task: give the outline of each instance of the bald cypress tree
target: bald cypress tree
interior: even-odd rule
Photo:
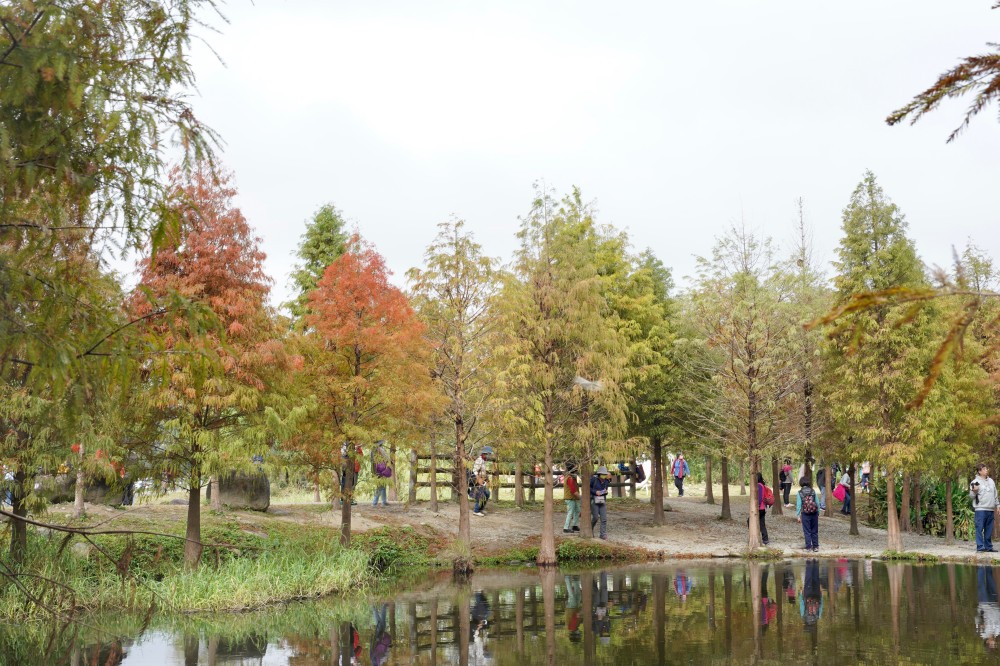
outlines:
[[[834,426],[841,436],[851,438],[855,448],[883,464],[887,471],[888,549],[903,551],[894,481],[897,472],[916,462],[925,432],[919,411],[907,408],[916,397],[926,364],[932,314],[925,309],[908,311],[904,306],[874,301],[870,307],[855,309],[841,318],[832,332],[826,351],[829,380],[826,384]],[[843,212],[843,236],[837,251],[834,308],[856,302],[856,295],[927,287],[925,277],[912,240],[907,237],[905,217],[886,195],[871,172],[866,172]]]

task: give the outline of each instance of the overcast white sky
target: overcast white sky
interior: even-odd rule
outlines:
[[[195,110],[224,137],[223,162],[234,171],[241,209],[263,239],[277,304],[287,299],[287,278],[306,219],[324,202],[333,202],[385,256],[399,283],[406,269],[419,264],[438,223],[453,215],[465,219],[488,253],[507,259],[514,248],[517,217],[529,210],[533,181],[543,179],[561,194],[577,184],[599,209],[599,219],[628,230],[637,249],[650,247],[681,280],[694,272],[693,256],[708,254],[714,238],[739,219],[783,244],[791,242],[796,197],[804,197],[819,259],[831,261],[840,233],[841,212],[864,170],[870,168],[905,214],[923,260],[946,266],[952,247],[970,239],[1000,258],[1000,129],[995,108],[983,113],[955,143],[945,145],[947,135],[960,121],[965,104],[949,105],[913,127],[887,127],[883,119],[964,56],[984,51],[987,41],[1000,41],[1000,11],[990,11],[991,0],[842,0],[834,4],[805,0],[699,0],[692,2],[521,1],[473,2],[232,0],[222,9],[231,22],[207,38],[224,63],[200,46],[193,55],[200,91]]]

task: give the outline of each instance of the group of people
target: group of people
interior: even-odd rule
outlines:
[[[590,480],[589,496],[591,511],[591,530],[600,523],[599,538],[607,540],[607,499],[611,481],[611,474],[606,466],[601,465],[592,476]],[[582,497],[575,464],[569,464],[564,477],[564,497],[566,501],[567,509],[563,532],[567,533],[580,532],[579,526]]]

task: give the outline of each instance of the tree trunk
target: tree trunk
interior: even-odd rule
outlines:
[[[546,432],[546,441],[543,474],[544,485],[542,538],[536,563],[540,566],[554,566],[557,562],[554,541],[554,499],[553,476],[551,472],[553,464],[553,437],[551,432]]]
[[[887,493],[887,512],[888,516],[887,539],[887,549],[891,551],[900,552],[904,550],[900,527],[899,515],[896,508],[895,475],[895,469],[889,465],[886,471]]]
[[[528,491],[528,501],[535,504],[536,498],[537,478],[536,471],[537,463],[532,463],[529,476],[530,480],[530,485]]]
[[[748,528],[748,549],[754,550],[763,546],[759,523],[759,500],[758,493],[759,489],[756,480],[758,473],[758,461],[756,457],[752,455],[750,467],[750,482]]]
[[[740,495],[742,496],[746,495],[747,489],[746,477],[745,470],[745,462],[741,461],[739,465],[740,489]]]
[[[580,466],[581,472],[581,480],[580,484],[581,494],[581,516],[580,520],[581,536],[585,538],[593,538],[592,516],[590,498],[590,483],[593,471],[592,466],[591,447],[589,441],[586,446],[585,454]]]
[[[351,513],[354,485],[356,475],[353,468],[354,462],[353,458],[355,455],[352,444],[348,446],[348,454],[344,471],[345,476],[343,490],[341,498],[341,531],[340,542],[342,546],[349,547],[351,539]]]
[[[651,465],[652,479],[650,479],[651,487],[651,497],[653,509],[653,525],[664,525],[662,469],[662,442],[659,436],[654,435],[651,439],[652,457]]]
[[[411,505],[415,504],[416,500],[417,482],[417,469],[419,462],[416,451],[411,449],[409,457],[410,464],[409,471],[409,484],[408,503]]]
[[[314,502],[319,503],[322,501],[320,483],[319,484],[318,474],[314,483]]]
[[[832,464],[827,463],[825,466],[824,494],[826,506],[824,514],[827,517],[832,517],[833,515],[834,497],[833,499],[832,491],[835,485],[833,477],[833,471]]]
[[[73,518],[77,519],[81,519],[85,512],[85,496],[86,476],[83,468],[85,455],[84,445],[80,442],[79,446],[78,463],[74,496],[74,505]]]
[[[388,463],[393,471],[392,476],[384,480],[388,484],[387,493],[387,500],[394,503],[398,501],[397,478],[395,471],[397,468],[396,462],[397,458],[397,451],[395,443],[390,443],[389,452],[389,459]]]
[[[439,510],[438,505],[437,468],[437,464],[436,452],[434,449],[434,444],[432,441],[431,448],[430,471],[430,511],[437,514]]]
[[[662,480],[661,486],[664,498],[669,497],[670,490],[669,490],[672,477],[668,469],[669,463],[668,457],[663,455],[662,442],[661,440],[661,462],[662,468],[660,472],[660,476]]]
[[[911,507],[911,477],[908,472],[903,474],[900,520],[900,528],[902,532],[909,532],[911,527],[910,525]]]
[[[711,456],[706,456],[705,462],[706,476],[706,503],[713,506],[715,503],[714,491],[712,475],[712,460]]]
[[[778,460],[775,456],[771,458],[772,475],[772,490],[775,500],[774,504],[771,510],[771,515],[783,515],[782,490],[780,480],[780,470]]]
[[[464,485],[460,488],[456,488],[453,493],[458,497],[459,511],[459,528],[458,533],[460,554],[464,557],[466,549],[471,548],[470,510],[468,493]],[[456,444],[453,465],[454,470],[463,481],[467,478],[466,465],[466,435],[463,422],[459,421],[456,425]],[[471,568],[471,560],[467,563]],[[471,549],[468,554],[471,559]]]
[[[727,456],[721,457],[721,473],[722,495],[721,518],[725,520],[732,520],[730,503],[728,466],[729,462]]]
[[[523,508],[525,504],[524,481],[523,467],[520,461],[515,461],[514,480],[515,505],[519,508]]]
[[[221,494],[218,476],[212,476],[210,479],[210,508],[214,511],[221,512],[222,510]]]
[[[913,507],[913,531],[917,534],[923,534],[921,508],[921,492],[920,475],[918,472],[913,479],[913,489],[912,493]]]
[[[201,534],[200,530],[201,524],[201,496],[200,477],[197,473],[191,476],[189,491],[184,558],[185,568],[192,571],[197,569],[199,565],[203,547],[201,543]]]
[[[858,528],[857,511],[856,478],[856,466],[854,461],[852,461],[849,468],[850,484],[849,492],[851,497],[850,527],[849,534],[859,537],[860,533]]]
[[[16,518],[26,518],[27,508],[24,497],[26,494],[24,489],[27,485],[27,474],[20,470],[14,473],[14,486],[11,490],[12,507],[10,512],[16,517],[10,519],[11,530],[10,553],[11,561],[16,565],[22,564],[26,555],[27,547],[27,531],[25,522]]]
[[[633,458],[629,461],[629,465],[631,472],[629,486],[629,497],[635,500],[637,496],[636,479],[636,473],[637,461]]]
[[[954,519],[952,499],[953,485],[953,479],[949,477],[946,481],[946,533],[945,538],[947,544],[953,544],[955,540],[954,537]]]

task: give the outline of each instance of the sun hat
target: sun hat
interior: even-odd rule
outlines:
[[[597,469],[596,474],[600,476],[601,475],[608,475],[610,474],[606,466],[602,465]]]

